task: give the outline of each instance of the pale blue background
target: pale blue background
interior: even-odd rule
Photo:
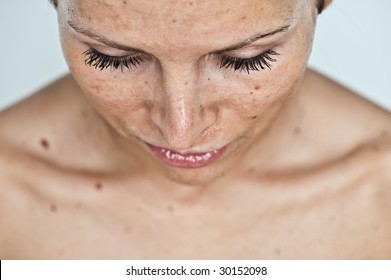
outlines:
[[[391,109],[391,1],[385,0],[334,0],[332,7],[323,14],[319,19],[312,57],[310,63],[312,67],[322,72],[384,107]],[[58,36],[55,12],[48,3],[48,0],[0,0],[0,109],[7,107],[37,90],[56,78],[64,74],[67,70],[61,51]]]

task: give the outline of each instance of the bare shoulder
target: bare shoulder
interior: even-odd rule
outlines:
[[[316,72],[309,70],[303,82],[303,102],[306,103],[306,112],[303,119],[311,134],[311,138],[316,146],[316,150],[319,150],[326,159],[329,155],[337,157],[352,153],[365,146],[376,146],[382,144],[385,150],[377,155],[384,158],[390,149],[389,144],[391,141],[391,113],[384,108],[380,107],[345,87]]]
[[[85,153],[82,157],[79,151],[85,149],[91,143],[90,139],[96,130],[93,124],[95,121],[96,112],[88,104],[76,83],[71,76],[68,75],[49,85],[45,88],[23,101],[1,112],[0,113],[0,160],[5,157],[5,152],[10,157],[18,157],[18,164],[27,159],[47,161],[55,165],[68,166],[75,165],[76,169],[79,165],[83,165],[87,159]]]
[[[307,82],[318,97],[323,106],[317,106],[319,118],[324,131],[329,132],[323,136],[328,137],[336,149],[343,147],[346,151],[346,166],[355,174],[354,178],[362,187],[363,195],[360,203],[371,200],[372,208],[368,209],[368,216],[372,210],[373,219],[377,219],[382,224],[383,236],[379,241],[391,251],[391,242],[385,238],[391,236],[391,223],[388,218],[391,214],[391,169],[391,113],[385,109],[380,107],[348,89],[315,72],[309,71]]]
[[[319,104],[316,107],[317,115],[327,114],[329,119],[334,123],[333,127],[345,129],[350,127],[349,133],[356,133],[360,130],[367,134],[381,131],[391,137],[388,133],[391,132],[391,112],[375,104],[349,89],[341,85],[321,74],[312,70],[308,70],[303,85],[313,97],[306,96],[310,100],[315,100]]]
[[[51,144],[69,133],[72,112],[77,111],[77,102],[73,97],[75,89],[69,77],[64,77],[23,101],[1,112],[0,113],[0,203],[1,207],[9,207],[13,197],[18,197],[18,202],[23,198],[22,192],[27,195],[25,186],[34,184],[35,179],[41,175],[38,167],[45,163],[49,166],[57,160],[61,156]],[[12,216],[7,209],[0,210],[1,216],[0,222],[3,223],[7,220],[4,215]],[[13,203],[12,207],[17,204]]]
[[[78,106],[78,102],[76,97],[77,87],[70,76],[66,76],[49,85],[45,88],[19,103],[1,112],[0,113],[0,145],[8,145],[26,150],[34,150],[37,145],[42,145],[46,137],[59,132],[69,125],[70,121],[70,116]]]
[[[365,163],[372,166],[376,163],[378,170],[378,174],[384,173],[385,179],[391,180],[391,172],[387,172],[391,166],[391,112],[373,103],[347,88],[314,71],[309,70],[304,82],[304,86],[308,88],[313,97],[307,100],[314,100],[314,110],[311,111],[312,116],[316,121],[318,129],[316,133],[321,134],[331,144],[330,146],[336,149],[343,147],[347,154],[357,155]]]

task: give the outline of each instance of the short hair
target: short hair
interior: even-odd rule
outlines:
[[[58,1],[59,0],[49,0],[51,4],[52,4],[56,7],[57,7]]]
[[[325,0],[318,0],[318,13],[320,14],[323,10],[325,6]]]

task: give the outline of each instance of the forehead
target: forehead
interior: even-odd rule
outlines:
[[[295,19],[299,17],[302,6],[300,3],[308,2],[308,0],[157,0],[153,1],[137,0],[70,0],[65,2],[67,18],[84,24],[102,34],[109,35],[114,40],[123,42],[128,40],[132,42],[136,38],[140,38],[139,44],[153,44],[158,37],[162,42],[176,40],[177,45],[188,40],[195,40],[199,42],[217,40],[223,45],[239,39],[240,34],[247,33],[251,36],[253,32],[269,31],[271,29],[291,24]],[[144,49],[149,46],[139,46]]]

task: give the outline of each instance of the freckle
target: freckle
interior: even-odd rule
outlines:
[[[148,83],[148,81],[146,81],[143,83],[147,85]]]
[[[374,152],[378,152],[379,150],[379,146],[377,145],[373,145],[372,148],[373,153]]]
[[[167,207],[168,212],[173,213],[175,211],[174,207],[170,205],[170,206]]]
[[[43,148],[45,149],[49,149],[50,145],[48,141],[45,139],[41,139],[40,143]]]
[[[177,21],[178,20],[174,19],[173,18],[172,23],[176,23]]]
[[[257,90],[261,89],[260,88],[259,84],[258,86],[257,84],[254,89]]]
[[[271,95],[266,95],[267,100],[270,96]]]
[[[131,227],[130,226],[126,226],[124,229],[124,232],[129,233],[132,231]]]
[[[78,202],[76,202],[75,205],[76,208],[79,209],[83,207],[82,203]]]
[[[250,94],[252,95],[253,93],[251,90]]]
[[[57,212],[57,206],[53,204],[51,204],[50,207],[50,211],[53,213]]]
[[[294,129],[294,134],[296,135],[300,135],[301,133],[301,128],[298,127]]]
[[[102,189],[102,184],[98,182],[98,183],[95,184],[95,189],[99,191],[100,190]]]
[[[281,255],[281,249],[279,248],[275,248],[274,253],[277,255]]]
[[[201,103],[199,107],[202,108],[203,107]]]
[[[258,116],[255,116],[251,117],[251,119],[256,119],[257,117]]]
[[[188,81],[185,81],[185,85],[188,85]]]
[[[189,2],[189,5],[192,6],[193,4],[193,2]]]
[[[126,5],[127,3],[127,1],[123,1],[123,4]]]

